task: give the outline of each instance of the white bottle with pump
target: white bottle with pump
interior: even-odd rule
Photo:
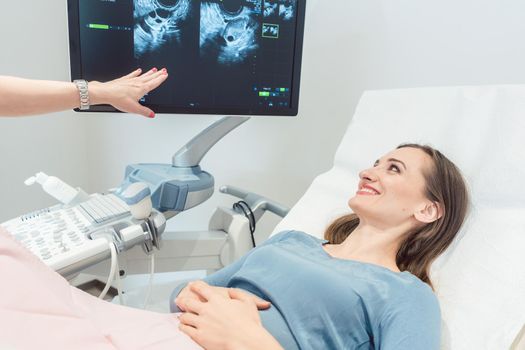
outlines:
[[[67,204],[71,202],[79,193],[79,191],[64,182],[58,178],[53,176],[49,176],[42,172],[40,172],[25,181],[25,184],[29,186],[35,183],[41,184],[43,190],[55,198],[62,203]]]

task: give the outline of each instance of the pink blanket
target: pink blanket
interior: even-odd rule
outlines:
[[[0,227],[0,349],[145,349],[196,350],[203,349],[178,330],[178,320],[175,314],[162,314],[139,310],[112,304],[98,299],[73,287],[63,278],[44,264],[35,256],[24,248]]]

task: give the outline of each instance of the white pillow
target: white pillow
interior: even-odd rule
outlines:
[[[443,349],[463,350],[480,349],[508,349],[525,322],[525,134],[525,86],[484,86],[371,91],[362,96],[351,123],[336,154],[333,169],[317,177],[304,195],[275,229],[273,233],[288,229],[298,229],[321,238],[328,223],[349,210],[346,203],[356,190],[359,171],[370,166],[375,160],[401,143],[410,142],[429,144],[440,150],[461,169],[470,186],[472,201],[471,213],[457,240],[433,265],[431,275],[441,307],[443,319]]]

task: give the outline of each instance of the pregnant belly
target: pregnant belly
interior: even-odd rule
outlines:
[[[292,333],[285,320],[279,311],[276,307],[272,305],[269,309],[259,311],[262,323],[264,327],[279,343],[284,349],[289,350],[300,350],[294,338]]]

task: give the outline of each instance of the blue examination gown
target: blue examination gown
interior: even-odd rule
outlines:
[[[276,235],[231,265],[205,278],[206,283],[217,286],[241,288],[271,302],[271,308],[260,312],[263,325],[279,342],[286,349],[313,349],[317,350],[332,349],[380,349],[385,350],[400,349],[415,350],[422,349],[427,350],[440,349],[440,311],[438,302],[430,287],[409,272],[397,273],[378,265],[331,257],[321,246],[328,241],[318,239],[302,232],[288,231]]]

